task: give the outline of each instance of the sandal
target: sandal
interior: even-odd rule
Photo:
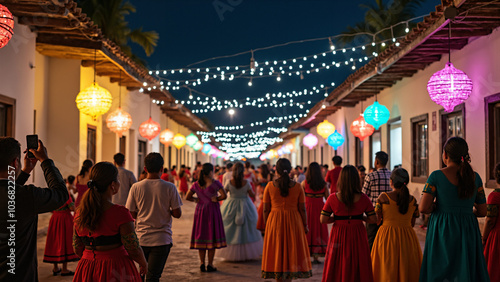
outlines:
[[[210,265],[208,265],[207,268],[207,272],[213,272],[217,271],[217,268],[213,267]]]
[[[61,274],[61,269],[57,270],[59,271],[51,271],[53,272],[53,276],[57,276],[60,272]]]
[[[205,265],[203,264],[201,264],[200,267],[201,272],[206,272]]]

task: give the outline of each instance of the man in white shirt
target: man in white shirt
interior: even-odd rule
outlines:
[[[174,184],[165,181],[160,178],[163,169],[164,161],[162,156],[158,153],[149,153],[145,159],[145,170],[147,173],[147,178],[140,182],[135,183],[130,190],[129,196],[127,200],[126,206],[136,220],[136,232],[139,239],[139,243],[143,250],[148,264],[148,271],[146,277],[146,281],[159,281],[172,246],[172,217],[176,218],[180,218],[182,213],[181,210],[182,202]]]
[[[112,202],[115,204],[125,206],[131,186],[137,181],[132,171],[128,170],[124,168],[125,161],[125,157],[122,153],[118,153],[114,155],[114,163],[118,170],[118,179],[120,182],[120,188],[117,193],[112,196]]]
[[[229,162],[229,163],[226,164],[226,171],[223,176],[223,183],[222,183],[225,188],[227,184],[228,184],[233,177],[232,170],[232,168],[233,164]]]

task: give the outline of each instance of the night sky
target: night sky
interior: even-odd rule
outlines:
[[[142,50],[133,44],[133,52],[146,59],[149,70],[166,70],[184,68],[190,64],[213,57],[233,54],[257,48],[299,40],[339,35],[349,25],[353,25],[363,19],[365,11],[358,6],[363,3],[375,3],[374,0],[331,1],[313,0],[188,0],[131,0],[138,11],[126,17],[133,29],[142,26],[146,30],[155,30],[161,35],[156,50],[150,57],[146,57]],[[332,82],[339,86],[352,71],[352,64],[322,70],[317,73],[306,74],[305,69],[311,69],[310,64],[314,63],[316,67],[322,63],[343,62],[352,58],[362,58],[366,55],[359,48],[354,52],[337,52],[336,56],[330,52],[324,57],[320,56],[317,60],[297,61],[293,66],[295,72],[300,61],[303,65],[304,80],[297,75],[281,75],[282,79],[278,82],[275,77],[252,79],[253,87],[248,86],[249,78],[235,78],[233,81],[214,79],[191,88],[210,96],[216,96],[219,100],[228,99],[244,99],[248,97],[263,97],[268,93],[299,91],[322,85],[329,86]],[[296,107],[265,108],[247,107],[236,110],[236,114],[230,117],[227,110],[196,113],[200,117],[207,117],[214,126],[232,126],[264,121],[270,117],[274,117],[303,114],[315,104],[324,98],[325,90],[317,94],[293,98],[294,102],[305,103],[303,109]],[[265,61],[283,60],[311,55],[329,51],[328,38],[320,41],[298,44],[255,52],[254,56],[259,68],[264,66]],[[251,54],[245,54],[234,58],[214,60],[191,66],[201,68],[249,65]],[[289,126],[288,120],[280,124],[276,122],[254,127],[246,126],[243,130],[221,131],[239,134],[248,133],[265,129],[269,126],[276,127]],[[416,16],[428,14],[441,2],[437,0],[429,0],[417,11]],[[182,74],[163,76],[170,79],[181,80],[206,77],[200,73]],[[183,88],[169,91],[179,100],[188,100],[189,90]],[[194,99],[206,97],[192,91]],[[193,110],[207,107],[185,105]],[[289,72],[290,63],[285,66],[280,64],[275,68],[282,66]],[[290,98],[277,100],[289,102]],[[357,69],[365,61],[356,64]]]

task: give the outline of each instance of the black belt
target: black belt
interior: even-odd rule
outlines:
[[[321,198],[325,195],[323,193],[321,194],[315,194],[309,193],[305,193],[306,198],[307,197],[314,198]]]
[[[115,234],[117,235],[107,236],[90,237],[86,236],[80,236],[80,238],[85,245],[85,246],[89,246],[93,247],[98,246],[104,246],[108,245],[121,244],[121,238],[120,234]]]
[[[363,216],[361,213],[360,215],[344,216],[342,216],[334,215],[334,220],[363,220]]]

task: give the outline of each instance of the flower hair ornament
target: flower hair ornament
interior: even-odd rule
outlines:
[[[289,173],[288,172],[286,169],[282,171],[285,173]]]

